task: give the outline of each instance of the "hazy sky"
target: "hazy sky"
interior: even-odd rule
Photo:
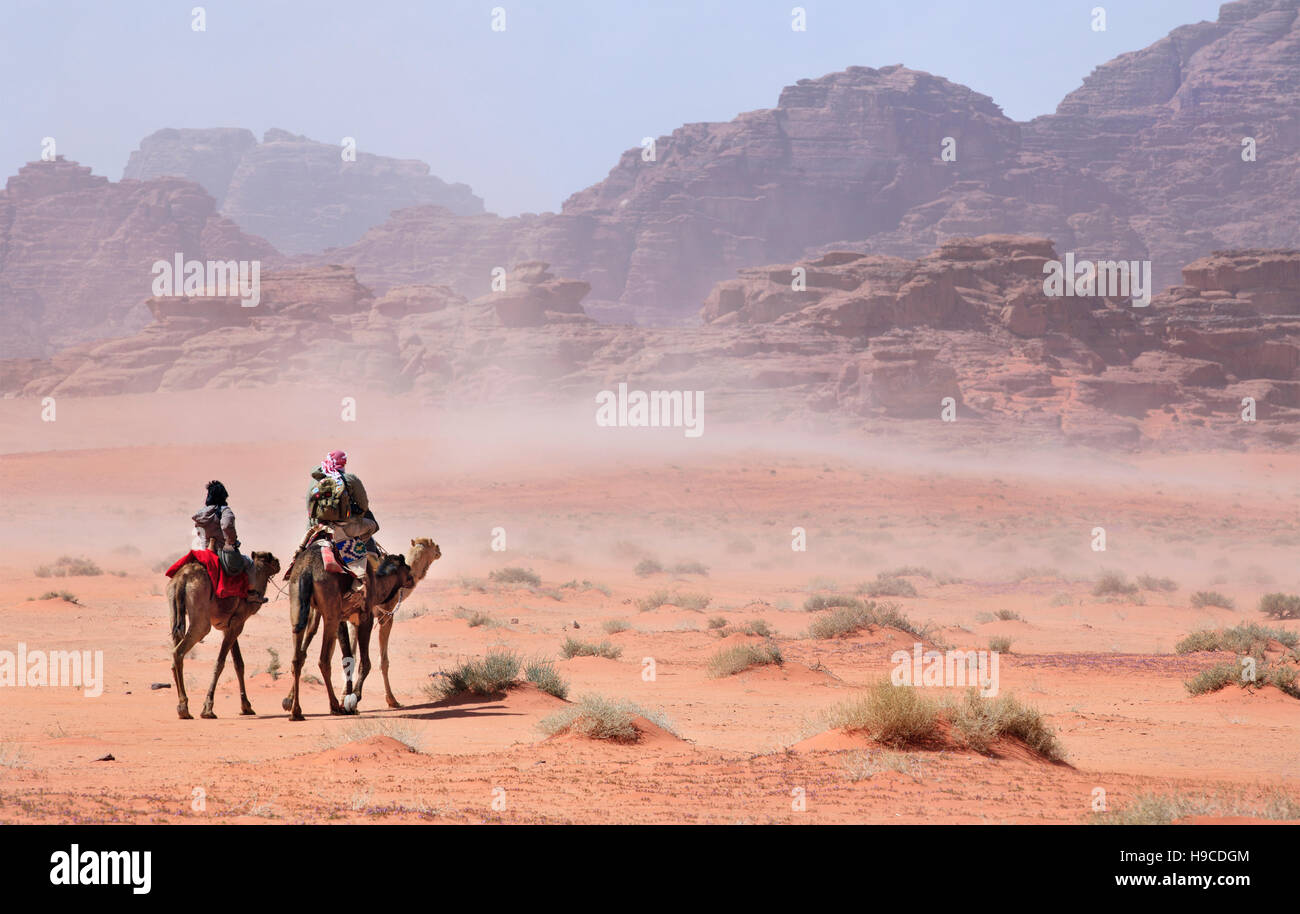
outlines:
[[[258,134],[274,126],[330,143],[354,136],[361,151],[425,160],[443,180],[466,182],[501,214],[558,209],[566,196],[605,177],[622,151],[688,122],[729,120],[739,112],[774,106],[782,86],[854,65],[877,66],[899,63],[940,75],[990,96],[1018,121],[1047,113],[1096,66],[1125,51],[1141,49],[1183,23],[1217,19],[1219,0],[728,0],[480,0],[349,1],[213,0],[205,3],[206,32],[192,31],[190,12],[198,0],[94,0],[87,2],[0,0],[0,177],[39,157],[43,136],[56,138],[57,152],[117,181],[140,138],[162,127],[241,126]],[[791,11],[797,4],[807,11],[807,32],[793,32]],[[1091,9],[1106,9],[1107,31],[1092,30]],[[490,29],[493,7],[506,9],[505,32]]]

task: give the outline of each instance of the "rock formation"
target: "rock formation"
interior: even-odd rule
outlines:
[[[358,150],[355,161],[343,161],[341,146],[322,143],[278,129],[268,130],[260,144],[248,130],[218,128],[210,129],[163,129],[145,138],[129,160],[123,176],[142,180],[164,176],[180,176],[198,182],[216,199],[220,212],[248,231],[267,238],[286,253],[316,252],[358,241],[368,228],[383,223],[394,209],[430,204],[441,206],[458,215],[482,213],[484,203],[463,184],[449,184],[430,174],[428,164],[413,160],[400,160]]]
[[[482,294],[491,266],[538,258],[593,286],[587,310],[595,316],[667,325],[688,320],[711,287],[743,267],[847,249],[915,258],[955,237],[995,233],[1041,236],[1082,258],[1151,260],[1157,287],[1178,283],[1180,266],[1215,249],[1300,245],[1300,0],[1242,0],[1224,5],[1218,22],[1183,26],[1143,51],[1125,54],[1099,68],[1052,113],[1024,124],[1009,120],[988,97],[936,76],[898,66],[856,67],[786,87],[773,108],[747,112],[726,123],[688,124],[656,140],[653,162],[638,148],[626,151],[605,180],[568,198],[561,213],[518,219],[467,217],[429,208],[398,213],[359,242],[314,261],[356,265],[361,281],[381,287],[392,273],[406,282],[442,282],[468,295]]]
[[[273,260],[276,252],[265,240],[247,235],[233,223],[217,214],[213,199],[193,182],[174,178],[113,183],[60,156],[55,161],[30,163],[9,179],[0,197],[0,303],[7,331],[0,338],[0,357],[38,356],[72,342],[133,332],[148,322],[149,314],[144,305],[153,281],[152,264],[159,259],[171,260],[177,252],[194,259]]]
[[[1043,265],[1058,256],[1050,241],[1023,235],[953,239],[918,261],[847,251],[792,264],[749,269],[716,287],[706,300],[703,327],[656,329],[599,324],[582,314],[586,282],[557,278],[544,263],[525,262],[507,272],[505,289],[470,300],[443,286],[405,284],[375,297],[350,268],[339,266],[275,272],[263,277],[263,303],[244,310],[236,299],[152,299],[156,321],[132,338],[85,344],[46,360],[0,361],[0,395],[75,396],[117,392],[312,383],[343,370],[354,386],[490,405],[502,398],[539,405],[585,399],[623,379],[650,389],[707,390],[712,418],[795,419],[844,427],[896,428],[918,436],[963,435],[973,442],[997,440],[1073,441],[1107,448],[1277,445],[1300,439],[1300,251],[1223,251],[1187,265],[1184,283],[1156,294],[1146,308],[1121,298],[1045,295]],[[939,417],[948,397],[958,419],[950,433]],[[1243,400],[1253,400],[1256,422],[1242,422]],[[791,290],[792,275],[802,270],[807,287]]]

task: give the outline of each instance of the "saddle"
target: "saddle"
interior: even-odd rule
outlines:
[[[338,544],[333,541],[333,530],[329,524],[316,524],[308,530],[295,552],[283,577],[285,581],[289,580],[294,564],[303,551],[318,544],[326,572],[344,574],[354,577],[361,577],[366,573],[363,565],[359,573],[351,569],[339,549]],[[378,543],[370,540],[379,556],[383,556],[387,554]],[[373,565],[375,554],[367,555],[368,564]]]

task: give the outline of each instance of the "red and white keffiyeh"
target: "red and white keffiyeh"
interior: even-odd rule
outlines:
[[[347,457],[346,453],[340,450],[334,450],[325,456],[321,464],[321,468],[325,473],[333,475],[341,473],[344,469],[347,461]]]

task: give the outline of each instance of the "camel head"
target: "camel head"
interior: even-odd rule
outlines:
[[[253,569],[250,582],[251,586],[260,593],[264,591],[267,581],[282,569],[278,560],[272,553],[255,551],[250,554],[253,561]]]
[[[410,566],[414,580],[411,586],[423,579],[430,565],[435,561],[441,558],[442,554],[439,545],[429,538],[413,538],[411,542],[411,557]]]

